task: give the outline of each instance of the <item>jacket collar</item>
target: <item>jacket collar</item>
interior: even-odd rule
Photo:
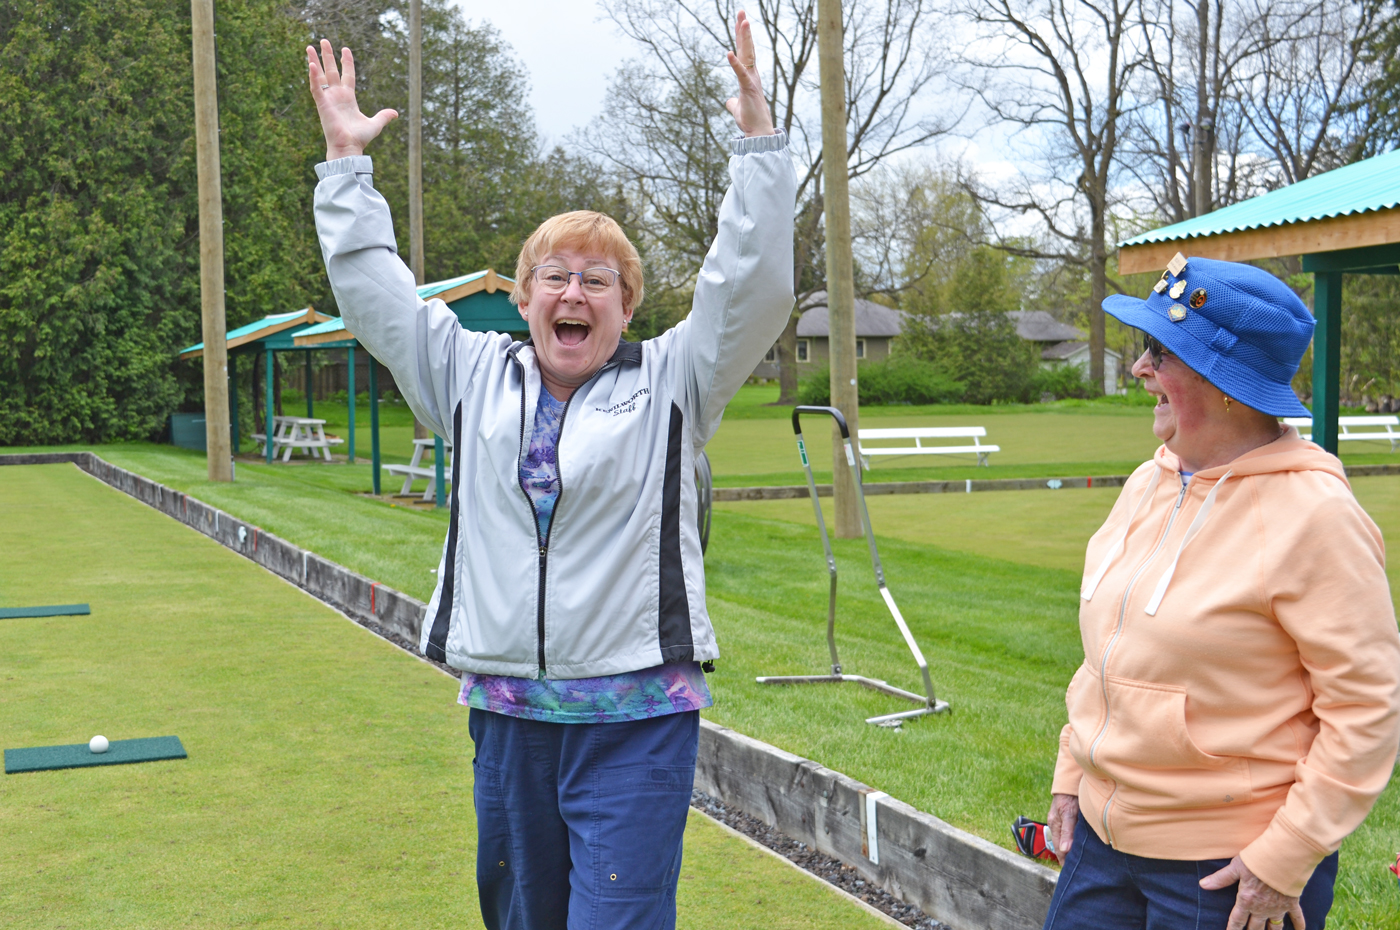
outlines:
[[[629,342],[620,338],[617,348],[604,366],[604,368],[614,365],[640,365],[642,360],[642,344],[638,342]],[[518,361],[518,352],[526,346],[534,347],[532,337],[525,340],[513,343],[507,352],[508,356]]]

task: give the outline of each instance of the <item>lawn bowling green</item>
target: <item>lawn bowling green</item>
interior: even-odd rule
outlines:
[[[0,906],[6,927],[228,927],[270,923],[292,927],[479,927],[474,881],[471,751],[466,710],[453,704],[456,683],[244,559],[68,465],[0,467],[0,606],[45,603],[57,593],[93,604],[93,614],[0,623],[0,743],[9,748],[78,743],[99,732],[112,739],[178,732],[188,759],[0,776]],[[680,888],[681,927],[877,927],[879,921],[816,881],[693,815]]]

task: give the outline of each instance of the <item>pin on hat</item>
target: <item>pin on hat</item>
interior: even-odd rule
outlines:
[[[1164,271],[1160,279],[1155,284],[1153,288],[1154,291],[1159,294],[1163,293],[1167,289],[1169,282],[1169,274]]]
[[[1169,309],[1168,313],[1170,319],[1174,322],[1180,322],[1186,319],[1188,312],[1187,308],[1179,303],[1174,303]]]
[[[1205,288],[1197,288],[1190,293],[1189,304],[1192,309],[1199,309],[1206,303],[1207,295]]]
[[[1180,299],[1187,286],[1187,282],[1183,279],[1175,282],[1171,287],[1168,293],[1171,299],[1176,300]]]
[[[1186,266],[1188,261],[1186,257],[1178,251],[1169,263],[1166,270],[1173,276],[1179,276]]]

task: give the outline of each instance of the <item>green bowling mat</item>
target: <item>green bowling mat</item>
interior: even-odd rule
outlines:
[[[39,606],[12,608],[0,608],[0,619],[38,618],[59,616],[80,615],[90,615],[90,609],[89,604],[80,604]]]
[[[123,764],[183,758],[188,757],[178,736],[158,737],[111,741],[107,753],[92,753],[86,743],[78,744],[12,749],[4,750],[5,773],[10,774],[80,767]]]

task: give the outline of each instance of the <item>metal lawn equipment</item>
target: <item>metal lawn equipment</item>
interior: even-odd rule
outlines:
[[[917,709],[870,717],[866,723],[884,726],[897,726],[907,719],[950,711],[949,703],[936,698],[927,663],[887,587],[864,495],[860,465],[855,454],[845,418],[836,407],[798,406],[793,411],[792,421],[826,557],[830,579],[827,637],[831,660],[831,673],[827,675],[795,676],[761,676],[756,679],[761,684],[810,684],[851,682],[919,704]],[[841,433],[846,459],[851,471],[878,589],[921,672],[925,693],[921,695],[893,686],[882,680],[843,673],[834,637],[837,585],[837,569],[800,425],[800,413],[825,414],[833,418]]]

